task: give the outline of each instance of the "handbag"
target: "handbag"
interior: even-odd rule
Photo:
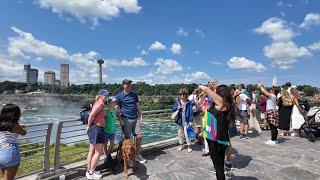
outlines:
[[[171,114],[171,119],[173,120],[177,120],[178,119],[178,115],[181,110],[182,109],[178,110],[177,110]],[[178,102],[181,107],[181,105],[180,100],[178,98]]]

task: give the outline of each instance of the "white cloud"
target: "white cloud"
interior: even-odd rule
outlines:
[[[177,35],[186,37],[190,34],[189,33],[185,31],[183,27],[178,27],[178,29],[176,33],[177,33]]]
[[[18,81],[16,80],[22,81],[23,63],[23,62],[13,59],[12,58],[12,57],[5,55],[0,52],[0,62],[1,60],[0,67],[0,81],[4,81],[8,80],[13,81]]]
[[[293,7],[293,5],[289,3],[282,0],[281,0],[277,2],[277,6],[280,7],[289,7],[289,8]]]
[[[282,20],[283,19],[273,17],[263,22],[261,26],[257,28],[254,29],[254,32],[261,34],[267,34],[275,41],[289,41],[296,35],[291,28],[287,25],[286,21]]]
[[[179,72],[183,70],[183,68],[177,61],[170,59],[158,58],[154,64],[156,67],[157,65],[157,71],[155,72],[162,74],[172,74],[174,72]]]
[[[181,45],[177,43],[173,43],[171,49],[170,49],[173,54],[180,54],[181,53],[181,49],[182,49]]]
[[[145,50],[141,50],[141,53],[139,54],[144,55],[148,55],[149,53]]]
[[[205,37],[205,33],[200,29],[195,29],[195,31],[196,35],[197,35],[203,38]]]
[[[136,57],[131,60],[122,60],[121,63],[122,66],[134,67],[143,66],[147,66],[148,64],[147,62],[140,57]]]
[[[304,22],[303,23],[299,25],[299,27],[307,29],[309,29],[311,26],[320,25],[320,14],[318,13],[310,13],[306,15],[304,19]]]
[[[150,44],[149,50],[151,50],[160,51],[166,49],[166,46],[161,43],[162,42],[156,41],[151,45]]]
[[[304,47],[297,47],[295,43],[291,41],[287,42],[276,42],[266,46],[263,50],[266,57],[267,57],[274,60],[274,62],[278,65],[291,65],[297,62],[297,59],[306,57],[311,55],[308,49]],[[281,69],[285,69],[287,68],[283,68]]]
[[[19,56],[27,59],[31,58],[26,54],[32,54],[36,55],[40,57],[49,57],[61,60],[66,60],[68,57],[68,53],[64,48],[49,44],[47,42],[43,41],[37,39],[30,33],[25,32],[15,27],[10,28],[20,36],[14,37],[9,37],[8,53],[12,56]]]
[[[83,73],[83,74],[91,76],[98,73],[98,64],[95,62],[101,57],[98,52],[92,51],[89,52],[85,54],[81,53],[77,53],[70,56],[70,60],[75,64],[76,64],[77,68],[84,72]]]
[[[183,80],[187,83],[193,83],[206,82],[211,79],[209,75],[207,73],[200,71],[196,71],[198,72],[190,73],[185,75],[185,80]]]
[[[283,65],[279,66],[279,69],[284,70],[288,70],[293,68],[293,66],[289,65]]]
[[[56,13],[60,15],[65,14],[63,13],[69,14],[80,20],[81,22],[85,22],[86,20],[90,20],[93,24],[93,26],[97,26],[99,23],[99,19],[109,20],[115,17],[119,16],[121,9],[126,13],[140,13],[141,8],[138,4],[138,0],[67,0],[69,1],[61,0],[37,0],[40,7],[42,8],[51,9],[53,13]]]
[[[208,62],[214,65],[219,65],[223,64],[219,61],[213,60],[215,61],[212,61]]]
[[[320,51],[320,41],[318,42],[317,42],[307,47],[310,48],[308,49]]]
[[[232,57],[227,63],[227,64],[230,69],[236,70],[253,71],[258,72],[262,72],[266,70],[266,67],[260,63],[258,63],[254,61],[247,59],[244,57]]]

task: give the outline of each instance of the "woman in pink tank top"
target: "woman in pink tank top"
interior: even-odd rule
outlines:
[[[103,89],[99,91],[94,104],[88,120],[88,125],[86,129],[88,134],[90,143],[90,147],[87,158],[87,170],[86,175],[88,179],[99,179],[102,177],[95,169],[97,165],[101,155],[103,154],[103,148],[105,141],[104,131],[105,123],[105,104],[107,97],[109,94],[108,90]]]

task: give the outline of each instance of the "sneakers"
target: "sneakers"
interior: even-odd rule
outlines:
[[[232,163],[228,161],[225,161],[225,170],[227,171],[231,171],[232,169]]]
[[[248,133],[250,133],[250,134],[254,132],[251,130],[249,130]]]
[[[209,172],[213,174],[216,174],[216,171],[214,167],[213,167],[209,169]]]
[[[188,153],[192,153],[190,152],[194,151],[190,148],[188,148]]]
[[[210,155],[210,153],[209,152],[205,152],[201,155],[204,157]]]
[[[182,151],[183,147],[184,146],[181,146],[176,150],[181,151]]]
[[[100,174],[96,174],[96,171],[94,171],[91,175],[88,171],[86,174],[87,179],[91,180],[91,179],[95,180],[96,179],[101,179],[102,177],[102,175]]]
[[[99,171],[94,171],[93,173],[100,175],[102,173]],[[89,175],[89,171],[87,171],[86,174],[87,177]]]
[[[274,145],[278,144],[278,141],[277,140],[275,141],[269,140],[264,143],[270,145]]]
[[[240,139],[249,139],[250,137],[246,134],[240,134]]]
[[[140,154],[136,156],[136,160],[140,162],[141,163],[146,163],[147,161],[147,160],[143,158],[141,154]]]

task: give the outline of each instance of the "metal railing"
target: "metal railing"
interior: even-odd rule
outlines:
[[[85,130],[86,124],[84,124],[78,119],[72,119],[68,120],[64,120],[57,123],[42,123],[26,124],[27,136],[20,136],[19,140],[19,144],[21,156],[21,161],[17,176],[17,178],[23,179],[25,177],[29,175],[37,175],[38,179],[45,178],[54,175],[58,175],[65,171],[65,166],[69,164],[77,162],[86,159],[87,154],[89,147],[88,137]],[[143,143],[148,143],[176,137],[174,121],[170,120],[171,110],[169,109],[162,110],[142,111],[145,121],[143,129],[145,133]],[[117,148],[117,144],[122,138],[122,134],[121,129],[117,122],[118,130],[116,133],[115,148]]]
[[[87,154],[89,147],[88,137],[85,130],[86,124],[84,124],[78,119],[72,119],[68,120],[64,120],[54,124],[52,123],[42,123],[26,125],[28,134],[20,138],[21,162],[18,174],[18,177],[23,177],[32,174],[39,173],[38,178],[46,177],[54,175],[58,175],[66,171],[65,166],[69,164],[77,162],[86,159]],[[167,109],[163,110],[143,111],[145,121],[143,129],[143,143],[148,143],[172,138],[176,136],[176,125],[170,118],[172,111],[171,109]],[[117,147],[117,143],[121,140],[122,136],[121,128],[118,128],[116,135],[115,148]],[[50,137],[55,142],[50,145]],[[57,131],[52,132],[52,128]]]
[[[50,170],[50,139],[53,123],[37,123],[33,124],[26,124],[27,136],[19,136],[19,146],[20,150],[21,158],[20,166],[18,172],[18,177],[23,177],[32,174],[42,172],[47,174]]]

